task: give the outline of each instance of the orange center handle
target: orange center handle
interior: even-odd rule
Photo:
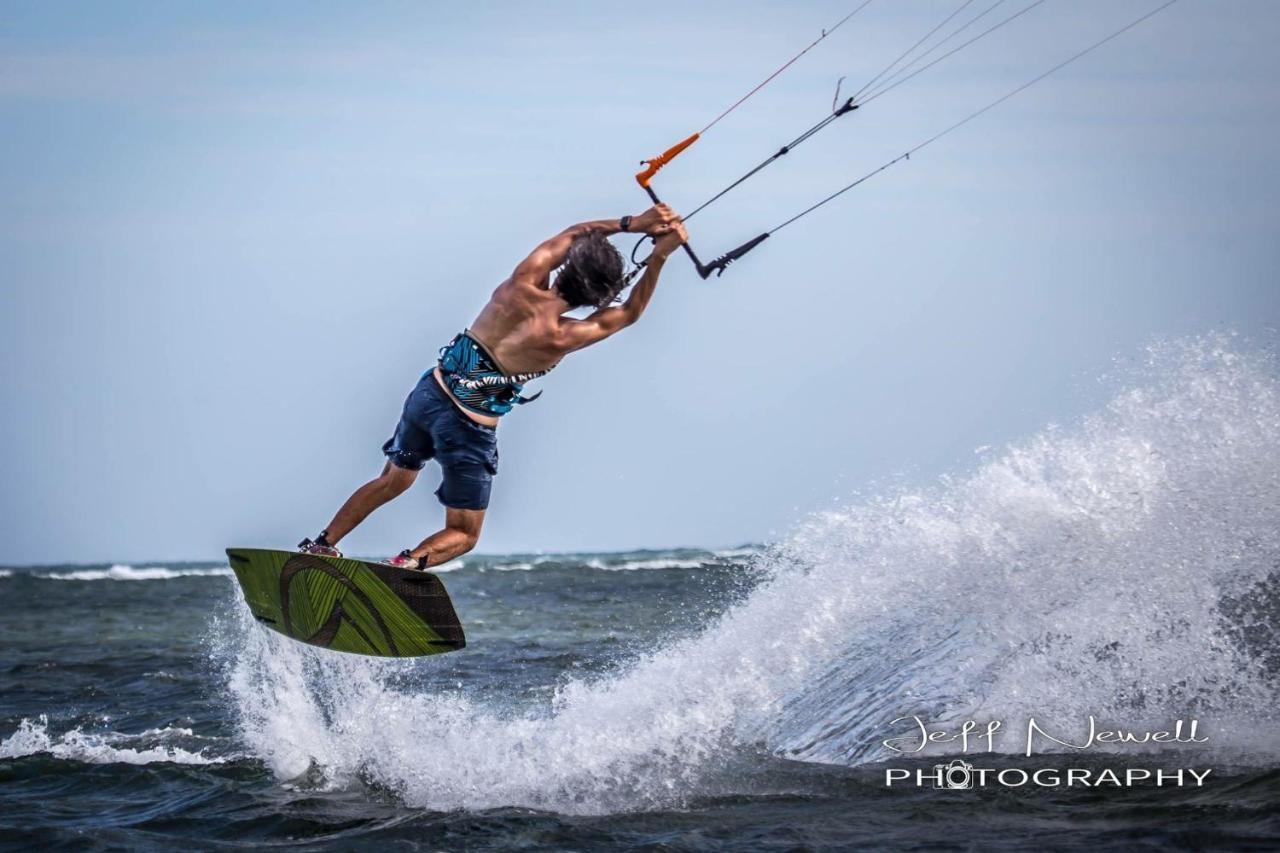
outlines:
[[[672,159],[698,140],[700,133],[695,133],[653,158],[641,162],[647,165],[646,169],[636,174],[636,179],[640,186],[647,189],[651,178]]]

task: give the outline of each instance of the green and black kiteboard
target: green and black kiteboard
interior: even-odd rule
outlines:
[[[336,651],[383,657],[413,657],[451,651],[465,647],[465,635],[441,579],[434,574],[345,558],[333,558],[288,551],[229,548],[226,553],[253,616],[262,624],[296,640]]]

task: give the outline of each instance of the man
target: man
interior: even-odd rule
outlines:
[[[386,562],[401,568],[424,568],[444,563],[473,549],[480,534],[498,461],[495,429],[501,416],[530,399],[520,396],[525,382],[551,371],[565,355],[603,340],[638,321],[649,303],[666,259],[688,238],[683,225],[672,209],[660,204],[637,216],[587,222],[572,226],[539,245],[495,291],[472,325],[442,349],[439,364],[424,374],[407,399],[393,437],[382,448],[388,460],[380,476],[357,489],[318,537],[299,543],[302,552],[341,557],[335,545],[374,510],[409,489],[429,458],[441,465],[443,481],[435,493],[446,509],[445,528]],[[606,236],[627,231],[643,232],[654,238],[655,246],[640,280],[622,305],[612,306],[625,285],[623,260]],[[597,309],[582,321],[562,315],[584,305]]]

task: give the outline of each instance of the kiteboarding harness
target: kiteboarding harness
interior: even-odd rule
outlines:
[[[438,364],[441,378],[453,397],[466,409],[480,415],[499,417],[511,411],[514,406],[528,403],[540,396],[541,392],[528,397],[521,396],[524,384],[548,373],[552,368],[534,372],[510,374],[505,372],[489,351],[468,330],[464,330],[441,349]]]

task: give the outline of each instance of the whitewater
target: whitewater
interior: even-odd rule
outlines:
[[[282,780],[317,774],[337,788],[359,781],[389,790],[410,806],[442,811],[516,806],[582,815],[678,807],[693,797],[752,792],[741,766],[762,756],[850,768],[891,759],[883,743],[896,719],[916,714],[941,724],[969,719],[1037,720],[1077,735],[1090,716],[1124,729],[1158,729],[1178,719],[1197,718],[1220,759],[1265,764],[1276,758],[1277,568],[1280,564],[1280,394],[1275,359],[1221,335],[1153,346],[1104,408],[1070,426],[1054,427],[984,457],[974,468],[923,487],[856,501],[815,515],[752,559],[759,581],[743,600],[691,635],[630,656],[603,672],[562,676],[545,702],[470,695],[463,684],[426,691],[405,684],[406,665],[317,652],[257,628],[242,605],[223,618],[217,652],[244,746]],[[683,565],[671,559],[650,562],[653,569]]]

